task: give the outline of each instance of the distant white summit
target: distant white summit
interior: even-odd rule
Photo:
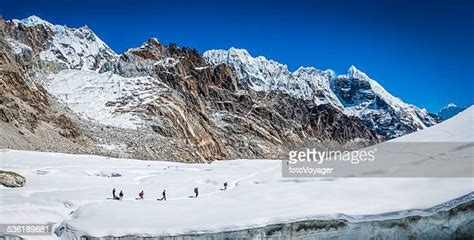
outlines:
[[[330,104],[343,111],[346,115],[358,117],[371,127],[379,134],[391,138],[431,126],[436,123],[435,119],[429,115],[427,111],[406,103],[392,95],[374,80],[354,66],[349,67],[347,74],[337,75],[331,70],[322,70],[312,67],[302,67],[291,73],[287,66],[262,56],[253,57],[244,49],[231,48],[227,50],[209,50],[204,53],[204,57],[209,64],[216,65],[224,63],[228,65],[235,71],[242,82],[248,84],[251,89],[258,91],[278,91],[300,99],[310,101],[316,104]]]
[[[453,103],[450,103],[444,107],[439,111],[438,116],[440,119],[441,120],[445,120],[450,118],[465,110],[467,108],[465,107],[460,107]]]

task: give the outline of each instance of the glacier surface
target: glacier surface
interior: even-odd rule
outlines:
[[[168,162],[119,159],[98,156],[7,150],[0,150],[1,169],[18,172],[27,178],[27,185],[18,189],[2,188],[0,192],[0,223],[43,223],[52,222],[72,229],[75,234],[99,237],[104,236],[161,236],[232,231],[300,221],[337,219],[347,215],[352,221],[377,220],[387,220],[416,215],[426,216],[457,206],[452,202],[430,212],[409,209],[426,209],[465,195],[472,196],[465,201],[472,200],[473,178],[314,178],[298,179],[281,177],[281,162],[273,160],[241,160],[219,161],[208,164],[187,164]],[[459,115],[435,127],[418,132],[400,139],[408,142],[415,140],[435,141],[440,139],[472,142],[472,127],[474,106]],[[124,201],[110,200],[112,187],[125,192]],[[163,189],[167,190],[168,201],[156,201]],[[102,177],[104,172],[119,173],[120,177]],[[142,189],[145,193],[145,201],[135,200]],[[198,198],[192,198],[194,187],[199,187],[200,193]],[[221,190],[223,182],[229,182],[228,190]],[[468,157],[472,157],[472,152],[467,151]],[[447,152],[448,159],[451,153]]]

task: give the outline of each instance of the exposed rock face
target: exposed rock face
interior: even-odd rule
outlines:
[[[179,139],[196,149],[196,154],[206,160],[243,157],[278,158],[285,157],[289,148],[324,141],[331,141],[342,144],[358,140],[373,142],[378,140],[372,131],[367,128],[356,118],[348,117],[329,105],[317,105],[280,93],[266,95],[255,92],[246,85],[241,83],[226,65],[209,66],[197,51],[189,48],[180,48],[174,45],[163,46],[155,39],[150,39],[143,46],[127,51],[115,62],[104,65],[100,72],[112,71],[124,77],[151,76],[156,81],[150,89],[153,97],[143,101],[136,101],[138,104],[126,109],[122,108],[120,112],[132,112],[143,120],[157,133],[163,137]],[[110,102],[109,105],[132,106],[128,103],[135,101],[132,97],[126,97],[119,101]]]
[[[115,156],[193,162],[205,162],[219,159],[240,158],[286,158],[289,150],[325,143],[344,145],[360,144],[364,145],[380,141],[376,134],[358,118],[343,113],[340,105],[336,106],[330,102],[338,100],[332,91],[317,91],[320,102],[312,101],[312,94],[302,98],[293,95],[296,90],[267,92],[257,91],[247,82],[241,80],[232,68],[225,64],[210,65],[196,50],[174,45],[164,46],[155,39],[150,39],[140,47],[131,49],[118,56],[87,28],[74,29],[51,24],[35,17],[22,20],[2,22],[3,44],[11,44],[5,48],[8,69],[15,66],[25,66],[22,73],[5,83],[4,89],[15,94],[23,88],[27,89],[22,96],[17,96],[26,107],[42,113],[28,119],[27,110],[20,116],[4,110],[0,116],[7,121],[25,121],[34,134],[38,120],[56,130],[57,139],[71,139],[77,145],[73,151],[84,148],[92,153],[111,154]],[[322,86],[328,86],[333,73],[309,69],[301,69],[297,76],[305,75],[309,82],[317,82]],[[286,89],[290,86],[299,87],[298,83],[274,71],[266,71],[269,76],[282,76],[278,89]],[[50,94],[55,96],[60,103],[51,104]],[[17,58],[29,53],[26,58],[34,64]],[[275,63],[275,69],[283,72],[285,68]],[[306,76],[313,71],[324,77]],[[100,145],[104,150],[98,150],[90,144]],[[62,42],[63,34],[71,38]],[[314,84],[307,87],[316,88]]]
[[[437,121],[425,110],[403,102],[389,93],[375,81],[359,70],[352,66],[346,75],[336,76],[332,70],[320,70],[312,67],[306,68],[302,67],[292,73],[288,70],[287,66],[261,56],[253,58],[245,49],[230,48],[229,50],[210,50],[204,53],[204,57],[211,65],[226,64],[236,73],[242,83],[247,85],[252,89],[256,91],[284,93],[299,99],[310,101],[317,105],[328,104],[350,116],[355,116],[364,122],[366,126],[375,131],[380,137],[389,139],[431,126]]]
[[[27,49],[22,50],[26,53],[17,57],[7,51],[10,47],[3,37],[0,41],[0,57],[1,61],[0,69],[2,78],[0,79],[1,83],[0,88],[1,93],[0,98],[0,103],[2,104],[2,108],[0,108],[0,114],[2,121],[8,123],[17,121],[19,125],[23,126],[27,129],[33,131],[36,127],[38,123],[38,118],[44,111],[48,104],[45,90],[39,85],[28,80],[25,73],[25,69],[18,63],[23,61],[26,66],[34,64],[30,60],[32,56],[32,52]]]
[[[0,124],[1,128],[0,141],[0,148],[7,148],[32,149],[45,151],[54,150],[68,152],[75,152],[87,142],[77,125],[65,115],[56,111],[53,106],[54,102],[41,84],[34,80],[37,73],[42,71],[45,66],[34,49],[40,49],[44,46],[39,44],[36,48],[26,43],[42,43],[38,36],[42,34],[42,28],[36,31],[22,30],[19,26],[15,32],[11,22],[7,24],[0,18]],[[93,147],[87,151],[93,153]]]
[[[371,79],[364,73],[352,66],[347,75],[341,75],[334,79],[331,84],[332,89],[339,98],[344,107],[347,114],[356,116],[363,120],[369,128],[374,129],[377,134],[385,136],[388,138],[393,138],[431,126],[436,124],[436,120],[431,117],[428,112],[413,105],[408,104],[393,96],[375,81]]]

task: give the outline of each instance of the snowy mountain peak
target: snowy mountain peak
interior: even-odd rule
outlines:
[[[228,52],[231,54],[235,53],[236,54],[240,56],[250,57],[250,56],[249,52],[245,49],[241,49],[233,47],[232,47],[230,48],[229,48]]]
[[[298,68],[295,72],[302,72],[311,73],[315,73],[319,70],[314,67],[304,67],[302,66]]]
[[[334,71],[330,69],[323,70],[313,67],[302,67],[302,66],[292,73],[295,75],[304,73],[314,75],[321,75],[330,78],[336,77],[336,75]]]
[[[232,47],[227,50],[219,49],[213,50],[209,50],[204,53],[204,58],[209,61],[218,62],[233,61],[237,61],[245,63],[257,63],[269,65],[277,65],[283,68],[289,68],[285,65],[270,59],[268,59],[264,56],[260,56],[254,57],[245,49],[241,49]]]
[[[421,129],[434,125],[437,122],[431,117],[427,111],[410,104],[405,103],[399,98],[392,95],[386,90],[376,81],[372,79],[366,74],[355,67],[351,66],[348,71],[348,75],[340,75],[333,81],[332,86],[333,90],[338,96],[345,109],[346,114],[358,117],[366,121],[369,126],[376,130],[379,134],[384,135],[389,138],[393,138]]]
[[[162,45],[157,38],[149,38],[148,40],[143,43],[143,44],[138,47],[128,49],[127,51],[137,51],[145,49],[155,49],[164,47]]]
[[[153,37],[153,38],[148,39],[147,43],[148,42],[156,44],[161,44],[158,39]]]
[[[163,58],[164,52],[166,47],[161,44],[157,38],[150,38],[141,45],[137,47],[128,49],[127,51],[122,54],[122,56],[126,56],[130,57],[133,55],[134,57],[138,57],[142,59],[146,59],[155,61],[160,59]]]
[[[379,134],[388,138],[396,137],[435,124],[435,120],[424,110],[404,102],[387,91],[377,82],[353,65],[348,70],[348,74],[336,76],[333,70],[322,70],[312,67],[301,67],[291,73],[287,66],[272,60],[268,60],[264,57],[253,57],[244,49],[231,48],[227,50],[209,50],[204,53],[204,57],[209,64],[216,65],[224,63],[230,66],[238,76],[242,83],[246,84],[256,91],[275,91],[284,93],[296,98],[311,101],[317,105],[329,104],[342,111],[347,115],[360,118]]]
[[[363,72],[358,69],[353,65],[352,64],[348,70],[348,76],[352,78],[361,79],[368,79],[369,77]]]
[[[226,53],[227,53],[228,57],[229,58],[236,57],[242,60],[249,61],[251,61],[255,59],[266,60],[267,60],[266,58],[262,56],[258,56],[254,58],[246,49],[241,49],[233,47],[232,47],[228,49],[230,50],[221,50]]]
[[[45,25],[50,26],[54,25],[46,21],[35,15],[32,15],[32,16],[25,18],[21,20],[13,19],[12,21],[18,24],[20,23],[27,27],[32,27],[38,25]]]
[[[59,64],[60,68],[65,69],[98,70],[103,64],[116,58],[117,54],[104,43],[87,25],[79,28],[70,28],[66,26],[52,24],[44,20],[37,16],[31,16],[21,20],[12,20],[13,24],[31,28],[26,34],[21,35],[25,39],[19,39],[21,42],[31,44],[34,49],[39,52],[40,58],[43,60]]]
[[[255,58],[251,56],[249,52],[245,49],[240,49],[232,47],[227,51],[227,58],[230,59],[238,60],[244,62],[263,61],[267,61],[267,59],[265,57],[261,56],[259,56]]]
[[[457,107],[457,105],[453,103],[449,103],[448,105],[443,108],[443,109]]]
[[[353,73],[359,70],[353,65],[351,65],[348,70],[349,73]]]
[[[145,42],[144,42],[142,46],[162,46],[160,42],[157,38],[150,38]]]
[[[440,119],[441,120],[445,120],[450,118],[456,115],[460,112],[464,111],[467,108],[458,106],[452,102],[444,107],[439,111],[438,116]]]
[[[291,95],[296,95],[300,98],[305,99],[309,99],[311,90],[309,85],[302,86],[293,78],[292,74],[288,69],[287,65],[282,64],[272,60],[269,60],[262,56],[256,57],[252,57],[248,51],[244,49],[239,49],[232,47],[228,50],[212,50],[206,51],[203,55],[204,59],[211,65],[226,64],[231,67],[238,76],[241,81],[249,85],[254,91],[270,91],[274,90],[281,91],[288,93]]]

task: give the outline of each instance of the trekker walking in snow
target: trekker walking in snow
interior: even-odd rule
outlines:
[[[196,187],[194,188],[195,198],[197,198],[199,194],[198,188]]]
[[[119,200],[122,200],[124,195],[122,189],[119,193]]]
[[[228,189],[227,188],[228,183],[226,182],[224,182],[224,190]]]
[[[144,191],[142,190],[139,194],[139,198],[140,200],[144,200]]]
[[[157,200],[162,201],[166,201],[166,190],[164,189],[162,193],[162,198],[161,199],[157,199]]]
[[[116,200],[117,198],[116,194],[116,190],[114,187],[112,191],[113,196],[113,200]]]

